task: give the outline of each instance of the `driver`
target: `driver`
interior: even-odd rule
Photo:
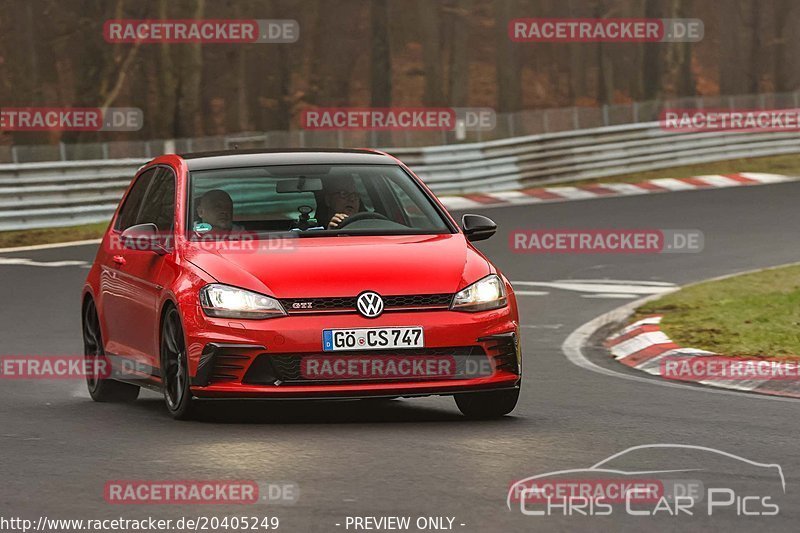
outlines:
[[[325,185],[325,202],[329,210],[333,215],[326,225],[327,229],[335,229],[347,218],[361,211],[362,206],[360,196],[356,188],[355,180],[350,175],[343,175],[341,176],[331,176],[324,181]]]
[[[240,226],[233,224],[233,201],[228,193],[220,189],[214,189],[207,192],[198,198],[196,209],[201,221],[211,225],[213,230],[232,231],[230,230],[242,231]]]

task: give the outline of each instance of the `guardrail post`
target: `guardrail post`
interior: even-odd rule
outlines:
[[[17,146],[15,145],[11,147],[12,164],[13,163],[17,164],[19,162],[18,159]]]
[[[572,107],[573,121],[573,126],[575,130],[579,129],[579,114],[577,105]]]
[[[61,161],[66,161],[66,149],[65,144],[61,141],[59,141],[59,152]]]
[[[604,126],[608,126],[609,124],[609,106],[605,103],[602,107],[603,122]]]
[[[108,159],[109,157],[108,143],[106,142],[107,143],[102,143],[102,147],[103,159]]]

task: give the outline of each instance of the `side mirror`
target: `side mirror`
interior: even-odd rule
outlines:
[[[487,239],[496,233],[497,226],[492,220],[485,216],[472,214],[465,214],[462,218],[462,228],[464,233],[469,241],[478,241]]]
[[[132,226],[122,232],[120,238],[123,248],[129,250],[152,251],[159,255],[167,254],[167,250],[162,242],[156,225],[152,223],[146,223]]]

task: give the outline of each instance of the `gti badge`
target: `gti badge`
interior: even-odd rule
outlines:
[[[380,295],[371,291],[366,291],[357,296],[357,309],[365,318],[376,318],[384,311],[384,302]]]

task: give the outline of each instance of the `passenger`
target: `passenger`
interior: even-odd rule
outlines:
[[[223,231],[242,231],[243,227],[233,224],[233,201],[228,193],[220,189],[213,189],[200,196],[197,200],[196,210],[201,222],[205,223],[211,226],[210,230]]]

